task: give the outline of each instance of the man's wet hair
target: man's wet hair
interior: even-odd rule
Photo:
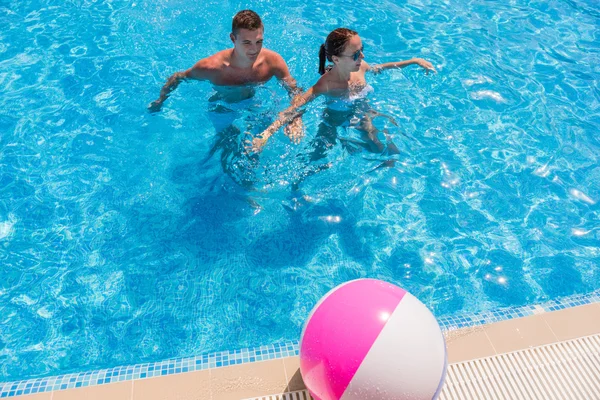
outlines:
[[[325,68],[326,60],[332,62],[332,56],[338,56],[342,54],[348,42],[353,36],[357,35],[357,32],[346,28],[337,28],[328,35],[324,44],[321,45],[319,53],[319,73],[322,75],[328,70]]]
[[[232,23],[232,32],[236,37],[240,29],[255,30],[262,28],[264,29],[260,16],[255,12],[251,10],[242,10],[237,13],[234,17]]]

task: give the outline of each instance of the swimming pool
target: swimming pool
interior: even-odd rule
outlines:
[[[336,284],[362,276],[383,279],[402,285],[431,308],[438,317],[534,303],[600,289],[599,187],[600,16],[591,1],[495,3],[483,1],[440,3],[428,2],[236,2],[130,1],[24,2],[11,0],[0,5],[0,85],[0,378],[2,382],[297,340],[305,317],[320,297]],[[266,46],[281,53],[301,85],[307,87],[317,79],[317,48],[331,29],[345,24],[362,34],[367,62],[380,62],[420,56],[433,62],[440,73],[426,76],[415,67],[371,77],[370,106],[398,121],[398,128],[384,118],[377,121],[402,151],[393,167],[377,168],[386,157],[363,152],[348,154],[338,144],[327,155],[333,167],[308,177],[311,166],[301,162],[307,142],[295,147],[280,133],[272,140],[249,175],[255,190],[247,191],[234,181],[247,173],[237,170],[225,175],[218,155],[206,160],[215,136],[208,101],[212,89],[205,82],[181,85],[158,116],[145,112],[168,75],[227,45],[232,14],[248,6],[264,18]],[[289,101],[285,91],[272,82],[258,89],[250,110],[236,122],[240,128],[264,126]],[[319,103],[309,107],[304,119],[308,138],[314,137],[324,107]],[[300,193],[291,191],[292,182],[300,180]]]

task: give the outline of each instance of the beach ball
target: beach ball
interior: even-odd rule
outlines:
[[[447,362],[445,341],[436,319],[424,304],[402,288],[383,281],[371,279],[359,279],[342,284],[325,295],[313,309],[304,327],[300,342],[300,368],[305,385],[315,400],[335,400],[434,399],[438,397],[445,378]]]

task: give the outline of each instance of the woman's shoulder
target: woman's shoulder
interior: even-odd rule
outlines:
[[[372,68],[372,66],[367,63],[367,62],[363,60],[360,67],[360,72],[364,75],[366,72],[371,70]]]
[[[325,73],[325,74],[320,77],[313,87],[313,91],[317,94],[326,94],[331,90],[331,86],[330,77],[328,76],[328,72]]]

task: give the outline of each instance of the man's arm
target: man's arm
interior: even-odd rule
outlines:
[[[297,86],[297,82],[290,74],[288,66],[279,54],[275,54],[274,61],[275,75],[283,84],[291,98],[291,106],[298,106],[303,101],[302,96],[302,89]],[[301,115],[297,115],[287,126],[286,124],[284,131],[293,143],[299,143],[304,134]]]
[[[280,113],[277,120],[272,123],[269,127],[247,144],[246,149],[247,151],[256,153],[261,151],[271,136],[279,129],[287,124],[291,123],[294,119],[299,117],[298,109],[322,94],[327,93],[327,90],[323,87],[324,85],[320,79],[315,85],[302,94],[297,97],[297,101],[285,110]]]
[[[404,68],[410,65],[414,65],[415,64],[420,66],[428,71],[436,72],[432,64],[424,59],[418,58],[413,58],[413,59],[402,61],[385,63],[371,66],[369,70],[374,73],[378,73],[382,71],[387,69],[391,69]]]
[[[210,71],[209,64],[206,59],[204,59],[199,61],[192,67],[185,71],[177,72],[171,76],[170,76],[160,92],[159,98],[151,103],[148,108],[152,112],[159,112],[164,101],[169,97],[170,93],[176,89],[183,80],[206,80],[210,79]]]

